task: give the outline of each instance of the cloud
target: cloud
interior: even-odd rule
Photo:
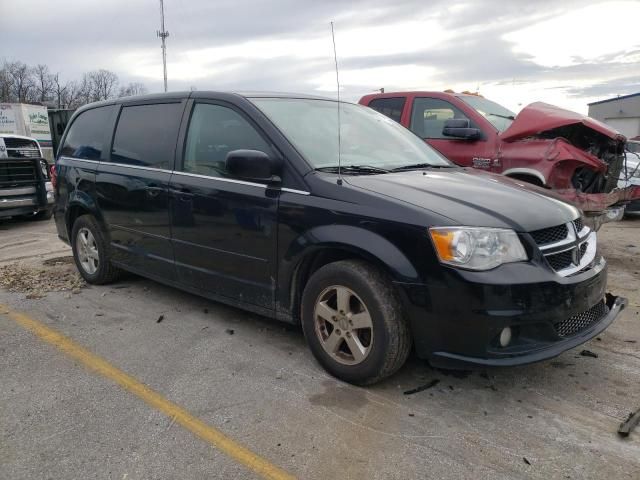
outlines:
[[[633,2],[530,0],[499,1],[389,0],[216,0],[165,0],[168,38],[169,84],[171,89],[284,90],[333,95],[335,70],[328,22],[335,20],[343,97],[354,100],[376,89],[476,89],[515,109],[531,100],[545,100],[586,112],[586,102],[605,96],[639,91],[640,45],[633,22],[640,16],[640,4]],[[123,81],[144,81],[152,91],[161,89],[162,70],[159,41],[155,34],[160,25],[157,2],[67,0],[53,8],[48,0],[23,0],[3,4],[3,28],[0,32],[0,44],[12,46],[4,50],[12,58],[32,64],[45,63],[68,78],[76,78],[89,69],[107,68],[116,72]],[[30,28],[27,35],[22,25],[28,16]],[[44,12],[36,17],[28,12]]]

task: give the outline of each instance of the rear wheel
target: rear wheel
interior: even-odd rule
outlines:
[[[332,263],[321,268],[311,277],[303,293],[302,306],[302,324],[306,339],[312,352],[321,365],[333,375],[345,381],[361,385],[374,383],[396,372],[405,362],[410,351],[411,341],[408,327],[402,313],[401,305],[388,278],[380,271],[362,261],[349,260]]]
[[[94,217],[90,215],[82,215],[76,219],[73,226],[72,235],[72,247],[74,259],[78,270],[81,275],[88,283],[95,284],[102,284],[109,283],[117,279],[120,274],[120,270],[113,266],[110,261],[108,246],[105,236]]]

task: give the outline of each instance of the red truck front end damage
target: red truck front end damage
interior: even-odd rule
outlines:
[[[394,119],[420,136],[434,148],[459,165],[482,169],[534,184],[553,191],[557,197],[574,204],[583,210],[596,229],[602,223],[616,218],[626,203],[640,199],[640,188],[636,186],[618,187],[618,181],[625,170],[625,137],[610,127],[592,118],[548,104],[537,102],[527,106],[517,116],[505,108],[480,96],[448,92],[396,92],[365,96],[359,101]],[[467,128],[458,129],[465,133],[459,136],[451,135],[448,123],[453,120],[466,122]]]
[[[640,188],[632,186],[621,189],[616,188],[625,160],[625,137],[606,125],[586,116],[543,103],[538,102],[525,107],[506,130],[500,134],[501,143],[498,158],[502,166],[502,171],[507,174],[533,167],[543,185],[555,191],[558,196],[577,205],[589,216],[601,216],[607,209],[640,198]]]

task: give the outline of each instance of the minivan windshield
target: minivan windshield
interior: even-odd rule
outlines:
[[[500,105],[483,97],[472,95],[466,95],[457,97],[459,98],[477,111],[483,116],[500,132],[506,130],[512,123],[515,117],[515,113]]]
[[[341,166],[346,168],[347,173],[381,174],[394,169],[440,167],[449,167],[454,165],[415,135],[394,121],[370,108],[359,105],[319,99],[273,98],[252,98],[251,100],[280,130],[289,140],[304,158],[316,169],[330,170],[338,167],[338,106],[340,106],[340,154]]]

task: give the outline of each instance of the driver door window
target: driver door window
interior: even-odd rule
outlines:
[[[212,104],[196,104],[192,114],[187,135],[184,158],[183,171],[195,174],[218,177],[225,177],[230,176],[226,170],[225,162],[227,154],[231,151],[241,149],[257,150],[270,154],[271,150],[268,144],[248,121],[233,109],[224,106]]]
[[[433,98],[416,98],[413,104],[410,130],[422,138],[427,139],[452,139],[443,135],[443,130],[445,121],[451,119],[469,119],[464,113],[447,101]]]

